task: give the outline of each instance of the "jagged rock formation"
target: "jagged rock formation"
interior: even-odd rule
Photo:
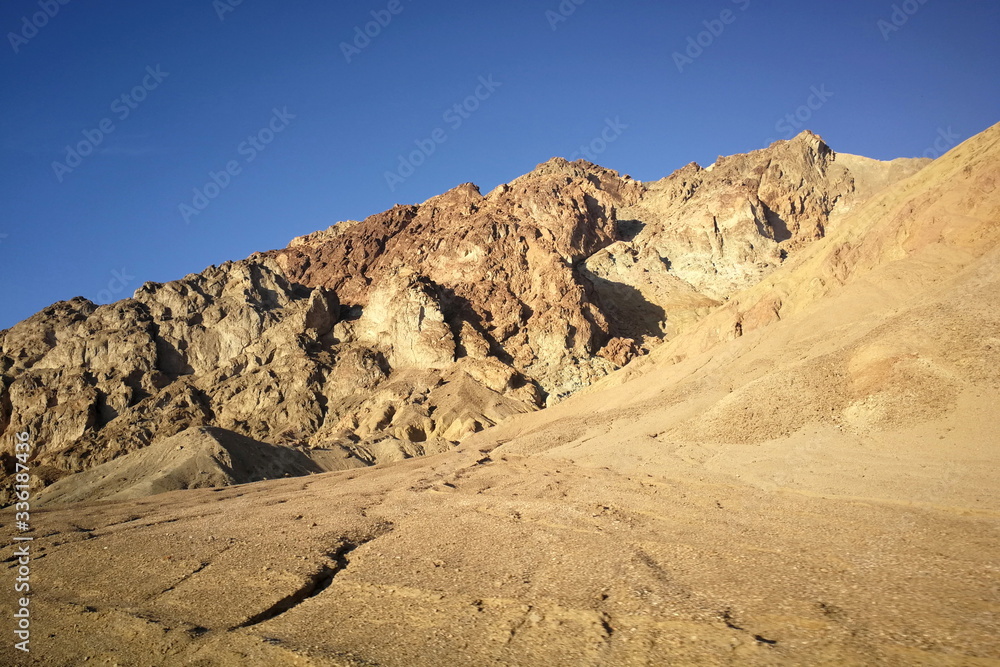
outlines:
[[[510,416],[552,404],[607,375],[712,311],[736,292],[759,282],[790,256],[827,232],[842,212],[925,164],[920,160],[885,163],[836,154],[814,134],[808,133],[750,154],[723,158],[707,169],[691,164],[659,182],[646,184],[586,162],[555,159],[484,196],[468,183],[417,206],[404,206],[296,239],[286,249],[263,253],[166,284],[146,284],[131,298],[101,308],[81,298],[55,305],[0,334],[0,434],[30,429],[38,443],[38,484],[89,469],[194,428],[213,427],[277,447],[300,450],[324,471],[441,451]],[[12,469],[9,437],[0,456],[7,472]]]
[[[672,336],[738,291],[757,283],[799,249],[822,236],[838,218],[885,186],[914,173],[929,161],[901,159],[888,163],[834,153],[818,136],[806,131],[793,140],[743,155],[722,158],[706,169],[692,162],[665,179],[646,185],[638,201],[619,210],[625,237],[587,259],[584,272],[593,282],[603,303],[616,315],[612,319],[621,336],[660,335],[659,328]]]
[[[226,489],[194,490],[123,502],[54,507],[37,517],[31,556],[31,608],[34,656],[41,664],[399,666],[562,665],[992,665],[1000,653],[997,555],[1000,551],[1000,429],[995,414],[1000,382],[1000,137],[999,124],[827,224],[824,236],[793,253],[783,265],[633,363],[550,408],[512,417],[434,458]],[[13,510],[8,510],[0,553],[12,573],[19,566]],[[24,661],[12,642],[0,643],[0,664]]]

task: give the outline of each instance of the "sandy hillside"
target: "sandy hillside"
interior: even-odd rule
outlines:
[[[1000,665],[1000,430],[996,418],[1000,379],[1000,126],[995,126],[830,223],[825,236],[651,354],[551,409],[513,417],[443,454],[370,468],[224,488],[181,491],[129,501],[74,506],[35,513],[32,664],[213,665]],[[4,514],[4,544],[10,544],[10,514]],[[0,663],[17,658],[5,642]]]

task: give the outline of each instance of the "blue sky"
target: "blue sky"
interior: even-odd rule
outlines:
[[[720,0],[678,3],[544,0],[493,3],[411,0],[265,2],[261,0],[180,0],[160,1],[7,0],[0,9],[0,113],[0,328],[7,327],[58,300],[80,295],[101,303],[129,296],[146,280],[167,281],[227,260],[286,245],[290,239],[346,219],[362,218],[400,203],[417,203],[468,180],[487,191],[553,156],[579,156],[584,145],[597,162],[642,180],[655,180],[694,160],[706,165],[720,156],[757,149],[798,129],[812,128],[837,150],[884,159],[933,153],[1000,122],[1000,3],[967,0],[796,2],[785,0]]]

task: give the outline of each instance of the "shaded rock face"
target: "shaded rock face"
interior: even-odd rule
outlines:
[[[293,241],[286,249],[256,255],[165,284],[146,283],[132,298],[101,307],[81,298],[56,304],[0,334],[0,433],[31,431],[37,446],[38,484],[101,465],[187,431],[214,427],[269,446],[299,450],[320,470],[340,469],[440,451],[514,414],[538,409],[585,387],[712,311],[733,293],[756,283],[802,246],[822,236],[838,215],[884,186],[917,171],[924,161],[883,163],[847,155],[842,160],[814,134],[807,133],[759,152],[721,159],[707,170],[693,164],[658,182],[645,184],[583,161],[552,160],[484,196],[468,183],[417,206],[399,206],[361,221],[349,221]],[[3,438],[0,459],[8,475],[13,468],[13,438]],[[57,497],[74,498],[66,482]],[[134,460],[125,469],[146,470]]]

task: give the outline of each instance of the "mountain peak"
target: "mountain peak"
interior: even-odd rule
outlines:
[[[721,158],[709,170],[692,163],[660,181],[645,184],[588,161],[554,157],[485,196],[469,181],[416,205],[403,205],[294,239],[285,249],[261,253],[168,283],[144,286],[131,298],[106,307],[79,301],[60,304],[0,336],[0,367],[12,410],[0,416],[16,428],[35,424],[42,447],[39,461],[70,475],[191,427],[218,427],[273,446],[303,443],[322,451],[337,451],[336,466],[353,466],[441,450],[506,417],[560,401],[657,346],[738,292],[780,267],[786,257],[823,236],[832,212],[862,200],[855,182],[879,178],[882,185],[909,174],[910,165],[830,161],[831,152],[817,135],[806,131],[794,139],[750,154]],[[73,368],[57,382],[46,369]],[[280,393],[268,389],[276,377],[283,378]]]

